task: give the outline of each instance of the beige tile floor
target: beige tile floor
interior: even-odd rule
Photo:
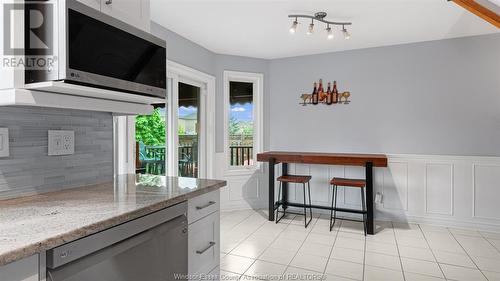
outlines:
[[[328,215],[316,215],[307,229],[304,228],[303,216],[289,215],[277,224],[267,221],[267,211],[244,210],[246,211],[221,212],[221,280],[313,280],[346,281],[358,280],[373,281],[433,281],[445,280],[468,281],[500,281],[500,234],[463,229],[456,229],[424,225],[383,222],[377,222],[377,235],[364,237],[361,223],[338,220],[334,229],[330,233]]]

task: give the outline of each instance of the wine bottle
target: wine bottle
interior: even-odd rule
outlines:
[[[318,105],[318,95],[317,84],[318,83],[314,82],[314,87],[311,99],[312,104],[316,105],[317,103]]]
[[[336,81],[334,81],[333,83],[332,98],[334,104],[338,103],[339,95],[338,93]]]
[[[320,102],[323,102],[325,98],[325,93],[323,87],[323,82],[321,78],[319,81],[318,93],[318,97]]]
[[[331,90],[331,84],[329,81],[328,83],[326,95],[326,104],[331,105],[333,101],[333,98]]]

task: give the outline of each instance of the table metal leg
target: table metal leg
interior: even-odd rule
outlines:
[[[269,202],[268,208],[269,212],[268,219],[270,221],[274,221],[274,216],[275,190],[275,159],[270,157],[268,165],[269,181],[269,197],[268,204]]]
[[[373,163],[371,162],[367,162],[365,167],[366,169],[366,199],[367,215],[366,213],[367,219],[367,233],[373,236],[374,232],[374,206],[373,183]]]
[[[288,182],[283,182],[283,197],[282,195],[283,209],[285,210],[287,209],[288,195]],[[288,175],[288,164],[286,163],[282,163],[282,175]]]

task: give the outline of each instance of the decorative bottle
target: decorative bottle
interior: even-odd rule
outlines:
[[[328,83],[326,95],[326,104],[331,105],[333,102],[333,95],[331,91],[331,84],[329,81]]]
[[[323,102],[325,98],[325,94],[323,86],[323,82],[322,79],[319,79],[318,94],[319,102]]]
[[[333,83],[332,98],[334,104],[338,103],[339,95],[338,93],[336,81],[334,81]]]
[[[311,99],[312,104],[314,104],[314,105],[318,104],[318,95],[317,84],[318,83],[314,82],[314,87]]]

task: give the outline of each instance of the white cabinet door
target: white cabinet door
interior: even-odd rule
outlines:
[[[188,247],[189,251],[188,256],[188,271],[191,276],[195,276],[198,274],[208,274],[219,265],[220,251],[220,213],[217,211],[208,216],[189,225],[188,236]]]
[[[101,12],[105,13],[131,25],[149,32],[150,22],[150,10],[149,0],[101,0]],[[89,1],[91,0],[84,0]]]
[[[77,1],[82,3],[95,9],[100,11],[101,7],[101,0],[77,0]],[[106,0],[102,0],[104,1]]]
[[[34,255],[27,258],[8,264],[4,266],[0,267],[0,280],[17,281],[39,281],[39,262],[38,255]]]

